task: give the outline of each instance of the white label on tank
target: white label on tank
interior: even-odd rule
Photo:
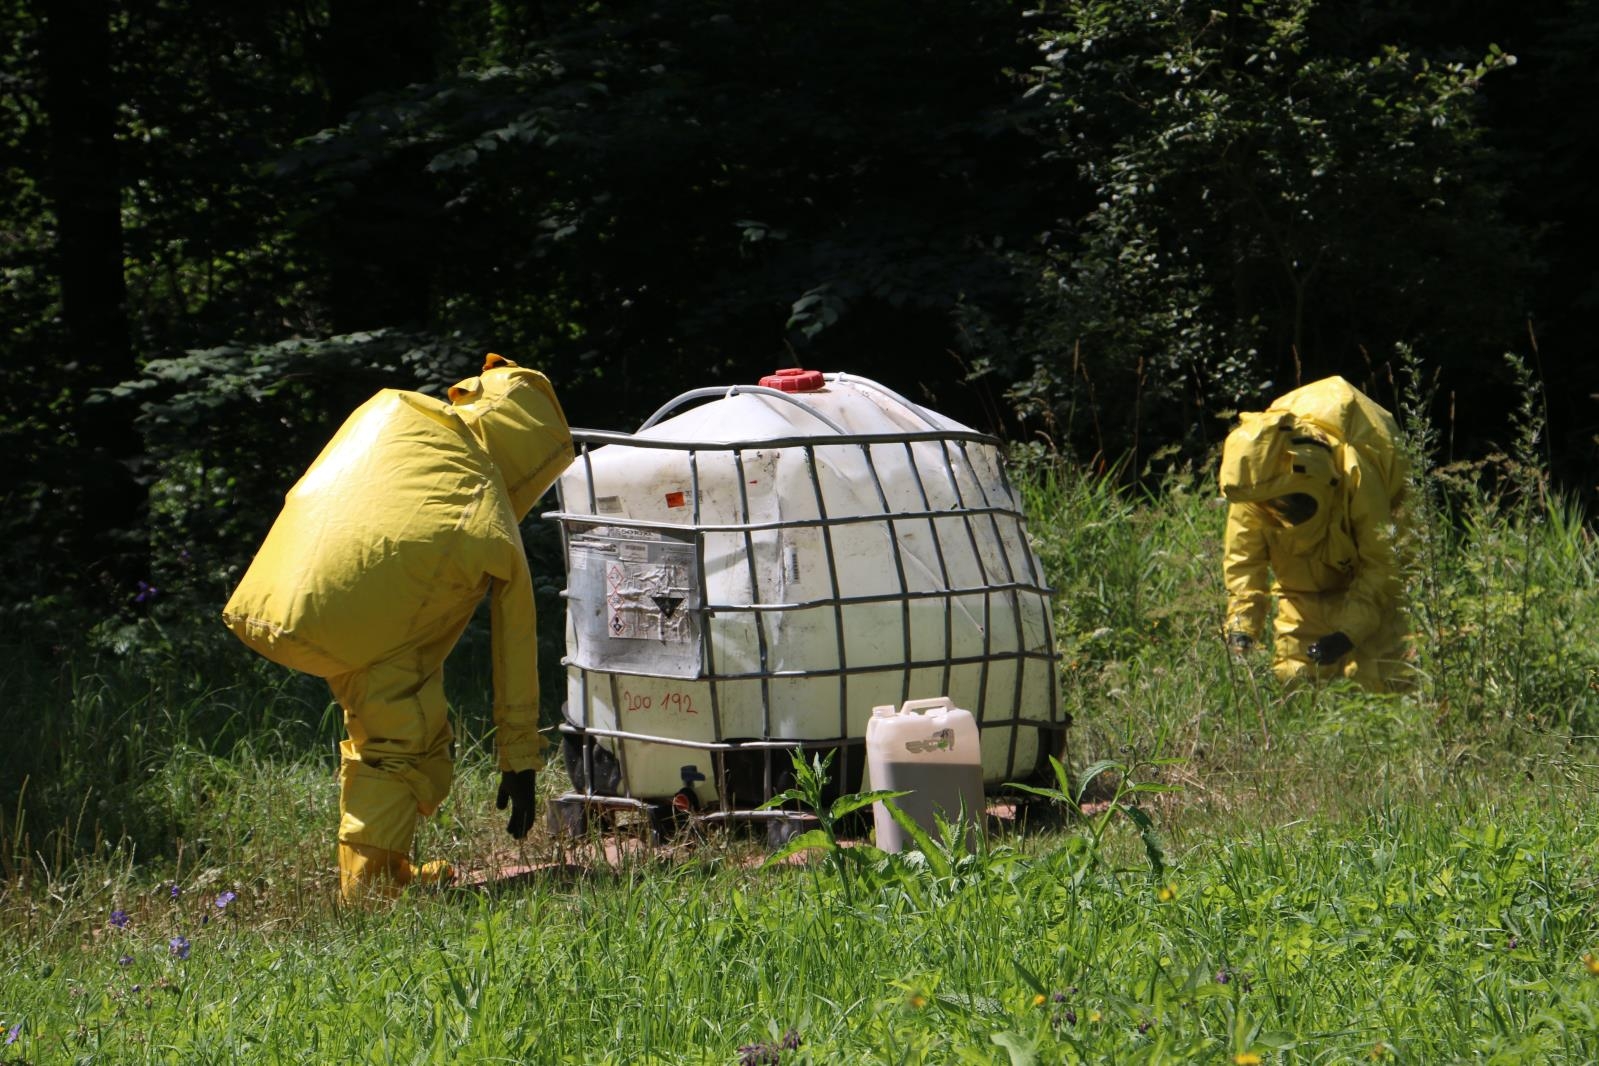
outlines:
[[[786,543],[783,548],[783,570],[786,583],[798,583],[800,576],[796,546]]]
[[[599,514],[622,514],[624,510],[621,497],[617,495],[609,495],[596,498],[596,509]]]
[[[574,523],[569,539],[568,612],[573,634],[568,641],[568,659],[583,669],[693,679],[703,673],[698,560],[694,535],[657,530]]]

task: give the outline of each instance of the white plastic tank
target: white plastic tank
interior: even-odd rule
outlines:
[[[761,385],[694,390],[668,403],[635,434],[574,430],[579,455],[557,483],[567,567],[566,698],[562,730],[577,792],[654,801],[670,799],[694,810],[752,808],[770,795],[792,747],[840,749],[832,773],[846,789],[859,787],[865,727],[874,706],[943,694],[971,712],[981,736],[983,777],[990,785],[1030,777],[1063,738],[1048,587],[1025,535],[1021,506],[1005,474],[998,441],[920,406],[871,381],[846,374],[788,370],[762,379]],[[752,783],[747,756],[762,764]]]
[[[946,696],[875,707],[866,732],[869,788],[909,792],[893,802],[920,827],[938,840],[938,820],[966,825],[965,845],[974,851],[976,836],[984,830],[986,814],[983,764],[975,720],[969,711],[954,706]],[[884,851],[897,852],[915,844],[880,801],[874,804],[875,845]]]

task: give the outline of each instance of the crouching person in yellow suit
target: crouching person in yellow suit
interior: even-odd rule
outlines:
[[[1338,376],[1300,387],[1275,401],[1265,412],[1245,413],[1224,443],[1219,481],[1229,507],[1224,550],[1224,578],[1228,595],[1226,632],[1234,651],[1247,652],[1259,641],[1272,599],[1276,600],[1274,672],[1286,683],[1346,676],[1375,691],[1402,687],[1408,679],[1406,620],[1394,544],[1407,464],[1398,449],[1398,428],[1391,414]]]
[[[511,808],[508,831],[520,840],[533,823],[535,772],[542,767],[545,742],[539,732],[534,596],[518,524],[574,456],[570,432],[551,385],[542,374],[491,354],[480,375],[450,388],[448,403],[416,392],[384,390],[354,411],[287,496],[284,507],[223,613],[224,622],[245,644],[278,663],[326,678],[343,711],[348,738],[341,743],[341,812],[338,843],[341,893],[349,901],[373,892],[391,896],[413,879],[442,880],[452,875],[444,862],[413,868],[410,858],[417,818],[435,812],[446,796],[452,779],[452,741],[443,688],[443,664],[485,594],[491,597],[495,724],[501,782],[496,804]]]

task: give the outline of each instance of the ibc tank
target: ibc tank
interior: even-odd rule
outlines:
[[[874,706],[942,695],[972,712],[978,726],[985,784],[1027,779],[1060,750],[1066,723],[1060,711],[1049,595],[995,439],[926,409],[863,377],[788,369],[749,385],[692,390],[666,404],[634,434],[573,430],[578,457],[558,481],[559,511],[567,569],[566,697],[561,732],[576,791],[559,799],[660,802],[716,816],[746,814],[781,787],[789,749],[839,749],[831,773],[846,790],[860,787],[865,730]]]

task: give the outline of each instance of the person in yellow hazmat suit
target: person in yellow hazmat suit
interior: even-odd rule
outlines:
[[[521,840],[533,823],[535,773],[542,767],[533,588],[518,524],[574,457],[570,430],[546,376],[491,353],[480,374],[450,388],[447,402],[416,392],[384,389],[353,412],[287,495],[284,507],[223,612],[224,622],[246,645],[278,663],[326,678],[343,712],[348,738],[341,742],[339,860],[341,895],[351,901],[373,892],[390,896],[414,879],[439,880],[452,876],[446,863],[410,864],[416,820],[438,809],[452,780],[452,741],[443,688],[443,664],[485,594],[491,597],[492,650],[500,809],[510,806],[508,833]]]
[[[1407,465],[1398,447],[1398,426],[1390,413],[1338,376],[1293,389],[1263,412],[1244,413],[1224,443],[1219,482],[1229,506],[1222,567],[1228,596],[1226,633],[1234,652],[1246,653],[1260,641],[1271,601],[1276,601],[1274,672],[1284,682],[1350,677],[1371,690],[1384,691],[1403,685],[1408,676],[1406,619],[1395,546]]]

